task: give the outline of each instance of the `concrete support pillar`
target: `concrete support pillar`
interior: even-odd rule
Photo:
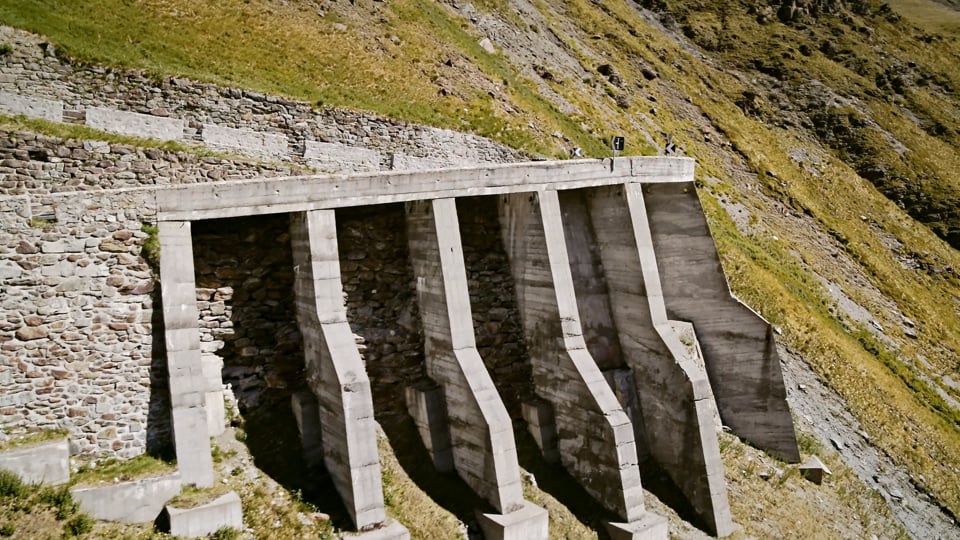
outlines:
[[[640,186],[635,184],[592,189],[588,194],[587,202],[610,295],[610,303],[626,362],[633,372],[648,448],[652,456],[680,489],[713,534],[720,536],[731,534],[733,528],[714,418],[714,406],[708,378],[696,361],[697,349],[692,331],[683,341],[677,330],[679,326],[668,320],[663,301],[656,257],[651,240]]]
[[[443,389],[430,381],[425,384],[405,388],[405,395],[408,411],[414,422],[426,449],[430,455],[436,469],[440,472],[451,472],[455,470],[450,439],[450,432]]]
[[[537,525],[535,538],[546,538],[546,513],[524,501],[511,420],[476,349],[455,199],[439,199],[407,203],[407,231],[412,265],[417,281],[417,294],[423,325],[427,375],[442,387],[448,415],[454,466],[459,475],[480,495],[487,500],[504,516],[518,511],[533,512],[523,520],[542,521],[542,532]],[[514,528],[516,515],[502,522]],[[490,518],[483,523],[496,529]]]
[[[636,523],[649,518],[653,523],[659,520],[645,512],[632,424],[587,349],[580,323],[565,243],[557,192],[548,191],[535,194],[504,195],[501,199],[500,215],[506,250],[509,257],[537,395],[552,405],[557,431],[557,442],[561,463],[598,501],[627,522]]]
[[[214,475],[209,436],[208,416],[205,405],[207,393],[219,388],[211,388],[210,380],[205,375],[201,355],[192,244],[191,222],[160,222],[159,227],[159,238],[161,246],[160,268],[164,327],[172,411],[173,436],[181,480],[184,485],[192,484],[201,487],[213,486]]]
[[[290,222],[291,240],[295,273],[294,289],[298,323],[303,336],[307,382],[317,399],[324,463],[358,530],[383,528],[386,520],[377,447],[377,439],[370,384],[346,318],[338,257],[335,212],[331,209],[292,214]]]
[[[645,184],[643,191],[649,219],[653,247],[656,251],[666,308],[669,318],[693,322],[706,363],[706,367],[723,422],[741,438],[787,461],[799,462],[799,452],[786,396],[779,359],[770,325],[758,315],[732,296],[693,183]]]

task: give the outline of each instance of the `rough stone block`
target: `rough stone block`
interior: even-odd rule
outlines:
[[[94,107],[86,110],[85,124],[89,127],[103,131],[125,135],[169,141],[182,139],[185,125],[185,120],[103,108]]]
[[[411,538],[409,533],[403,525],[391,519],[387,519],[381,526],[367,531],[346,533],[341,534],[341,538],[345,540],[408,540]]]
[[[380,152],[366,148],[314,141],[306,141],[303,156],[309,165],[327,172],[355,172],[378,171],[380,167]]]
[[[667,519],[647,511],[640,519],[627,523],[607,523],[607,530],[610,536],[611,540],[665,540],[668,538],[669,528]]]
[[[393,154],[391,158],[391,170],[430,170],[448,168],[455,166],[451,161],[437,158],[428,158],[413,156],[397,152]]]
[[[204,143],[211,146],[237,150],[243,153],[264,158],[273,158],[286,155],[288,151],[288,139],[284,135],[217,126],[210,124],[204,124],[202,136]]]
[[[11,449],[0,453],[0,469],[4,469],[14,472],[27,483],[44,483],[53,485],[62,484],[69,481],[70,472],[69,467],[69,445],[67,439]]]
[[[40,98],[30,97],[4,92],[0,92],[0,112],[11,115],[21,115],[34,118],[38,118],[54,122],[63,122],[63,106],[62,102],[49,100]]]
[[[80,505],[81,510],[89,514],[96,519],[129,523],[144,523],[153,522],[162,511],[167,501],[179,494],[181,487],[181,481],[179,472],[164,476],[95,487],[80,487],[71,489],[71,494]]]
[[[224,527],[229,527],[240,530],[243,526],[241,500],[235,492],[231,491],[209,503],[189,509],[180,509],[167,505],[166,510],[169,517],[170,533],[175,536],[194,537],[206,536]]]
[[[521,509],[505,514],[496,514],[478,513],[478,520],[486,540],[546,540],[548,536],[548,512],[544,509],[526,501]]]

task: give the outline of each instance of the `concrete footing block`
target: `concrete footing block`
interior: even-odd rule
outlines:
[[[521,403],[522,415],[527,424],[529,431],[540,449],[545,461],[549,463],[560,463],[560,456],[557,444],[557,428],[552,407],[547,401],[538,400]]]
[[[397,521],[388,518],[380,527],[366,531],[341,534],[341,539],[346,540],[410,540],[411,536],[405,527]]]
[[[409,413],[413,419],[426,449],[430,455],[437,470],[441,472],[453,472],[454,464],[447,417],[445,397],[442,388],[435,384],[426,383],[407,387],[405,391],[406,402]]]
[[[607,523],[607,530],[611,540],[667,540],[669,533],[669,528],[667,519],[661,516],[649,512],[645,512],[640,519],[627,523]]]
[[[152,523],[162,511],[167,502],[181,492],[181,481],[179,471],[169,475],[101,486],[72,488],[70,493],[80,505],[81,510],[99,520],[114,521],[128,523]]]
[[[208,535],[222,528],[229,527],[239,530],[243,528],[241,500],[235,492],[231,491],[209,503],[189,509],[180,509],[167,505],[166,510],[169,518],[170,528],[170,533],[175,536],[195,537]]]
[[[486,540],[545,540],[549,537],[548,532],[548,512],[544,509],[529,502],[525,501],[523,507],[510,513],[502,514],[478,513],[478,520]]]
[[[15,473],[26,483],[43,483],[53,485],[66,483],[70,478],[69,457],[69,445],[67,439],[16,448],[0,453],[0,469],[5,469]]]

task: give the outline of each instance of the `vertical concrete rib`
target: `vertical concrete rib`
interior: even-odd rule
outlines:
[[[684,343],[676,329],[679,323],[667,319],[657,267],[657,259],[650,237],[640,186],[636,184],[592,189],[588,197],[589,212],[598,244],[614,317],[625,358],[634,375],[649,449],[654,459],[671,478],[714,534],[724,536],[732,532],[733,528],[714,418],[714,404],[706,374],[696,363],[697,347],[691,332]]]
[[[443,388],[449,421],[454,466],[460,476],[479,494],[504,515],[521,509],[525,506],[511,421],[476,348],[456,208],[454,198],[407,203],[407,232],[411,261],[417,281],[417,294],[423,325],[427,374]]]
[[[182,483],[205,487],[213,486],[214,475],[205,402],[207,393],[213,390],[210,379],[205,376],[201,356],[190,222],[159,222],[159,236],[161,247],[160,269],[163,313],[172,411],[173,437]]]
[[[607,508],[628,522],[640,521],[645,512],[632,425],[587,349],[580,324],[556,191],[501,196],[500,213],[505,246],[509,257],[532,368],[536,393],[553,406],[558,433],[558,445],[561,463],[583,486]]]
[[[304,339],[305,363],[308,383],[318,402],[324,462],[357,528],[361,531],[379,526],[386,520],[377,447],[377,439],[370,384],[346,318],[341,281],[334,210],[319,210],[293,214],[290,221],[291,239],[295,272],[294,289],[298,323]]]
[[[656,250],[666,309],[670,317],[693,322],[706,362],[706,367],[723,422],[741,438],[788,461],[799,462],[799,453],[775,344],[769,324],[730,294],[729,288],[694,185],[690,183],[652,184],[644,187],[645,203],[649,216],[653,245]]]

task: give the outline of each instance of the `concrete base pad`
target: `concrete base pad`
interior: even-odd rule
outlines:
[[[69,460],[69,445],[67,439],[45,443],[18,447],[0,453],[0,468],[9,470],[17,474],[25,483],[43,483],[53,485],[58,485],[68,482],[70,477]]]
[[[667,518],[648,512],[646,512],[641,518],[629,523],[607,523],[607,530],[610,536],[611,540],[667,540],[669,530]]]
[[[165,476],[93,487],[77,487],[70,490],[74,498],[80,505],[81,510],[99,520],[116,521],[130,523],[144,523],[153,522],[163,509],[166,502],[180,493],[182,483],[178,472]]]
[[[387,519],[382,526],[372,530],[353,533],[345,533],[341,535],[341,539],[346,540],[410,540],[410,535],[406,528],[398,522],[391,519]]]
[[[548,514],[546,510],[529,502],[525,502],[524,507],[508,514],[492,514],[478,513],[478,520],[486,540],[548,540]]]
[[[229,527],[239,530],[243,529],[241,500],[235,492],[231,491],[209,503],[188,509],[178,509],[168,505],[166,510],[169,517],[170,533],[175,536],[196,537],[209,535],[224,527]]]

